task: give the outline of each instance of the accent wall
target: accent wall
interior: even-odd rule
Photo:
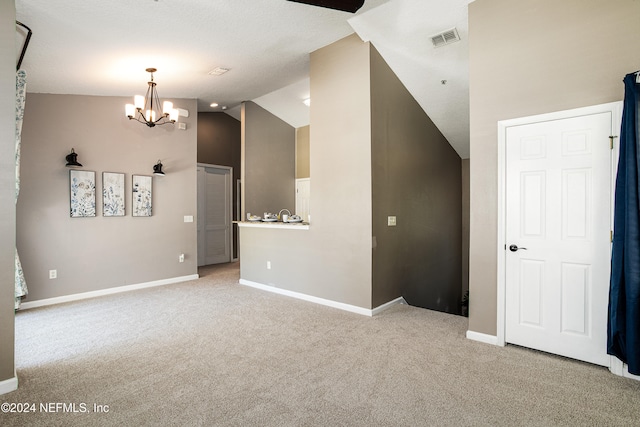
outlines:
[[[461,286],[462,204],[461,159],[435,125],[389,67],[373,45],[370,50],[371,73],[372,177],[372,202],[373,266],[372,306],[376,307],[401,295],[411,305],[460,315]],[[396,218],[396,226],[388,226],[388,215]]]

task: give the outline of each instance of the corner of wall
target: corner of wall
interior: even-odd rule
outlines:
[[[15,375],[14,335],[15,255],[16,221],[15,196],[15,142],[16,120],[15,110],[16,106],[16,55],[16,29],[15,22],[16,14],[14,1],[0,2],[0,68],[0,198],[3,202],[0,206],[0,383],[6,385],[5,381],[11,382]]]

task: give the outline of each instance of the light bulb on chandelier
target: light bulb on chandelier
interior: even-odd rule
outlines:
[[[135,120],[148,126],[153,127],[157,125],[163,125],[169,123],[173,124],[178,120],[178,110],[173,108],[173,103],[169,101],[162,102],[162,111],[160,111],[160,100],[157,92],[156,85],[153,79],[153,73],[157,71],[155,68],[148,68],[145,70],[151,74],[151,78],[148,84],[148,88],[145,96],[137,95],[134,98],[134,104],[126,104],[125,109],[127,118]]]

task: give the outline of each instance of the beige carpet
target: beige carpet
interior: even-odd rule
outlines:
[[[0,414],[0,426],[199,426],[333,426],[522,425],[627,426],[640,425],[640,383],[612,375],[604,368],[511,346],[501,348],[466,340],[467,318],[399,305],[373,318],[353,314],[238,285],[238,264],[232,264],[201,269],[202,278],[194,281],[19,312],[16,319],[16,353],[20,390],[0,397],[2,403],[36,403],[35,413]],[[108,406],[109,413],[93,413],[94,404]],[[88,413],[63,413],[65,407],[56,403],[81,411],[86,407]],[[41,403],[52,409],[59,412],[42,412]]]

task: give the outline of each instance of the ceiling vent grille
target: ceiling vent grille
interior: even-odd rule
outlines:
[[[434,47],[440,47],[460,40],[460,38],[456,29],[457,28],[452,28],[436,35],[431,36],[431,40]]]

